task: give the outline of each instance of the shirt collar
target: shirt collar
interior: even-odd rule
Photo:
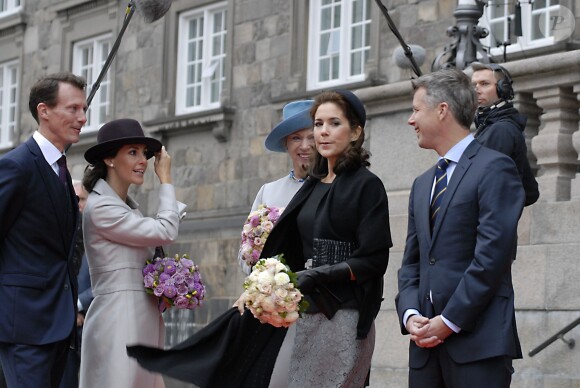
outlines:
[[[466,137],[456,144],[445,154],[444,158],[449,160],[449,161],[457,163],[468,146],[474,139],[474,137],[470,132]]]
[[[63,153],[38,131],[36,131],[32,134],[34,139],[38,145],[45,159],[50,166],[57,162],[64,153]]]

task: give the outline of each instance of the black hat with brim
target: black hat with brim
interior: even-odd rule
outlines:
[[[160,151],[162,146],[161,142],[154,138],[146,137],[142,128],[138,121],[131,119],[117,119],[104,124],[99,130],[97,137],[97,144],[87,150],[84,155],[86,161],[92,164],[94,164],[111,152],[127,144],[144,144],[147,148],[146,155],[147,159],[151,158],[155,153]]]

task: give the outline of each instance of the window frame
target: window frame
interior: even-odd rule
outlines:
[[[24,0],[0,0],[1,5],[2,4],[6,3],[6,7],[4,10],[0,10],[0,18],[16,13],[23,9],[23,6]]]
[[[72,49],[72,72],[83,76],[87,82],[87,94],[91,93],[91,87],[96,80],[101,70],[112,47],[113,41],[111,32],[73,42]],[[100,126],[108,121],[111,108],[111,79],[108,71],[103,78],[100,85],[93,98],[87,112],[87,124],[84,125],[83,131],[90,132],[97,131]],[[92,54],[91,63],[83,63],[84,55],[82,51],[86,49],[92,50]],[[101,111],[104,107],[104,113]]]
[[[307,90],[312,90],[365,81],[367,77],[369,62],[373,54],[372,44],[373,40],[372,18],[372,2],[368,0],[356,0],[363,2],[363,15],[366,11],[366,18],[356,22],[352,22],[353,8],[354,1],[348,0],[334,0],[332,4],[323,5],[321,0],[312,0],[309,5],[308,59],[307,72]],[[339,40],[338,47],[338,77],[320,81],[320,39],[322,35],[321,16],[324,8],[331,8],[335,6],[340,7],[340,26],[334,28],[338,33]],[[362,51],[367,60],[362,60],[361,72],[351,75],[351,56],[354,51]],[[360,47],[352,48],[353,29],[360,25],[364,26],[361,38],[363,43]]]
[[[505,53],[516,53],[527,50],[552,46],[556,43],[553,34],[547,37],[532,39],[533,17],[534,14],[548,14],[559,11],[561,4],[551,4],[552,0],[545,0],[548,5],[538,10],[533,10],[531,2],[520,2],[521,10],[522,36],[517,36],[513,35],[513,27],[511,30],[511,38],[516,40],[505,47]],[[506,8],[507,12],[512,4],[495,0],[488,2],[484,9],[484,13],[480,21],[479,25],[485,28],[490,32],[489,35],[481,40],[482,44],[489,49],[490,55],[498,56],[504,54],[504,46],[500,44],[498,47],[492,47],[492,39],[496,40],[492,33],[490,18],[490,4],[498,3]],[[515,14],[506,12],[501,18],[497,18],[493,20],[503,19],[504,27],[504,36],[502,42],[505,41],[507,29],[508,16],[513,24],[515,19]]]
[[[17,60],[8,60],[0,63],[1,80],[0,87],[0,149],[8,148],[13,146],[16,131],[18,127],[19,111],[20,81],[20,62]],[[10,85],[6,84],[8,76],[15,69],[15,73],[9,81]],[[12,111],[12,121],[9,121],[10,113],[8,115],[4,114],[6,110]]]
[[[226,72],[228,52],[228,33],[229,29],[228,12],[228,5],[225,1],[203,7],[188,10],[178,15],[178,35],[176,71],[175,106],[175,115],[179,116],[221,108],[222,103],[222,94],[226,86]],[[188,86],[186,81],[189,64],[187,58],[191,57],[188,47],[190,41],[184,38],[189,36],[190,21],[197,18],[203,19],[203,33],[201,40],[203,49],[200,56],[194,59],[201,62],[201,74],[198,84],[200,88],[199,104],[187,105]],[[222,28],[215,33],[214,26],[214,19],[217,14],[221,14]],[[217,100],[212,99],[212,83],[218,83]],[[213,44],[216,37],[219,41],[221,50],[215,54],[211,52],[216,48]],[[214,69],[210,76],[203,74],[213,67]],[[215,78],[216,70],[219,74]]]

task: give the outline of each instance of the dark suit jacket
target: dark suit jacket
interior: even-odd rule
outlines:
[[[409,203],[408,231],[402,266],[398,274],[399,292],[396,299],[396,305],[403,334],[408,334],[401,321],[406,310],[415,309],[425,315],[442,315],[461,328],[461,333],[450,335],[441,346],[445,346],[453,360],[459,363],[470,362],[497,356],[509,356],[513,358],[522,358],[515,322],[514,295],[511,275],[512,249],[516,236],[517,224],[524,205],[524,191],[514,163],[509,157],[482,146],[475,140],[465,150],[452,175],[431,238],[429,222],[430,195],[436,170],[432,168],[416,179],[412,187]],[[409,362],[411,367],[420,368],[426,363],[431,350],[417,347],[411,340]],[[431,291],[433,303],[432,308],[428,299]]]
[[[70,335],[76,322],[77,281],[72,264],[72,253],[79,219],[77,198],[74,194],[71,179],[68,175],[68,193],[46,160],[34,139],[30,137],[28,141],[8,153],[0,159],[0,296],[2,308],[0,316],[0,342],[40,345],[63,340]]]

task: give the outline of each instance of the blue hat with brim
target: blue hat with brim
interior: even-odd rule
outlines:
[[[265,140],[265,146],[268,150],[278,152],[287,152],[285,138],[291,134],[300,130],[313,127],[313,121],[310,114],[310,110],[314,102],[313,100],[303,100],[287,103],[283,109],[283,120],[279,124],[275,126]]]

